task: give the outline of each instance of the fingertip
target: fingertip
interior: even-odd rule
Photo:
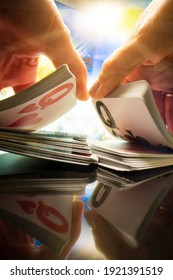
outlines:
[[[85,101],[88,100],[89,96],[89,94],[87,88],[87,82],[84,81],[83,83],[81,80],[77,79],[76,88],[77,86],[76,91],[76,95],[77,99],[81,101]]]
[[[84,216],[87,223],[89,227],[94,228],[95,227],[92,219],[92,210],[88,210],[84,212]]]
[[[83,201],[77,200],[78,201],[74,201],[72,205],[73,216],[73,220],[76,220],[76,218],[80,218],[82,216],[84,209],[84,205]]]
[[[98,229],[99,228],[103,225],[104,225],[104,219],[100,216],[101,215],[94,210],[92,209],[89,210],[85,211],[84,214],[85,219],[89,226],[90,227],[94,230]]]
[[[89,94],[87,93],[83,94],[85,93],[82,92],[77,94],[77,98],[81,101],[87,101],[89,98]]]
[[[89,91],[89,95],[93,98],[96,99],[100,99],[105,97],[111,93],[117,86],[114,82],[114,80],[112,83],[112,80],[108,79],[105,81],[97,80],[92,86]]]
[[[76,93],[77,99],[79,99],[81,101],[87,101],[89,99],[89,95],[87,87],[87,72],[86,67],[82,65],[84,67],[81,67],[81,71],[77,73],[73,72],[76,77],[76,88],[77,86]]]
[[[89,94],[87,88],[87,83],[86,81],[82,82],[80,81],[82,80],[77,79],[77,83],[76,96],[78,100],[83,101],[87,101],[89,98]]]
[[[111,93],[110,89],[109,91],[108,88],[104,85],[106,84],[102,84],[98,81],[90,88],[89,93],[90,96],[95,99],[99,99],[103,98]]]
[[[98,89],[99,91],[100,83],[98,79],[91,87],[89,90],[89,95],[93,98],[97,98],[98,94]]]

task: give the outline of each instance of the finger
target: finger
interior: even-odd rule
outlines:
[[[132,252],[131,248],[127,245],[121,237],[117,229],[112,227],[113,226],[95,211],[93,210],[88,210],[90,211],[85,211],[85,218],[88,224],[92,229],[93,237],[94,237],[95,245],[100,252],[107,258],[105,259],[127,259],[132,256]]]
[[[73,48],[72,46],[68,48],[67,45],[66,45],[65,49],[60,48],[62,47],[57,48],[57,52],[56,56],[53,60],[53,62],[56,68],[63,64],[67,64],[70,70],[76,78],[76,95],[78,99],[84,101],[88,99],[87,82],[87,71],[85,66],[82,60]]]
[[[133,42],[125,45],[116,51],[105,61],[103,65],[99,76],[97,80],[94,84],[90,89],[89,94],[94,98],[101,98],[109,94],[121,84],[127,75],[139,67],[146,59],[146,54],[145,56],[141,53],[140,48],[138,48]]]
[[[42,259],[57,259],[62,260],[67,258],[77,240],[80,234],[81,228],[81,223],[84,206],[84,203],[81,201],[74,201],[72,207],[72,219],[71,236],[69,241],[64,247],[60,255],[58,255],[51,251],[45,246],[42,246],[39,253],[39,258]]]
[[[152,89],[153,90],[157,92],[168,92],[169,94],[171,87],[172,89],[172,83],[173,63],[173,58],[169,56],[170,57],[167,56],[159,62],[160,63],[154,64],[155,63],[148,65],[144,64],[144,63],[134,71],[127,76],[126,77],[125,81],[128,82],[132,82],[138,80],[143,80],[141,79],[148,81]]]
[[[30,83],[22,85],[13,86],[13,89],[15,93],[16,94],[29,87],[33,85],[34,83],[35,85],[35,80]]]
[[[88,98],[87,85],[87,73],[85,65],[73,45],[70,34],[62,19],[54,1],[52,0],[37,1],[33,0],[24,0],[21,5],[20,1],[13,1],[12,9],[8,1],[5,6],[7,16],[2,19],[1,25],[5,24],[6,29],[2,26],[5,42],[1,40],[6,45],[8,40],[9,47],[6,49],[17,55],[21,53],[27,57],[28,52],[38,56],[38,55],[42,53],[48,56],[53,62],[56,68],[67,63],[71,71],[76,76],[77,90],[77,97],[82,100],[86,100]],[[23,68],[18,66],[17,73],[11,68],[10,78],[14,78],[11,74],[15,74],[13,86],[26,85],[35,80],[31,78],[31,74],[35,75],[34,69],[30,71],[26,69],[28,73],[23,73]],[[20,77],[21,81],[20,85],[18,80],[16,79]],[[11,55],[7,51],[7,56]],[[16,88],[14,89],[17,91],[20,89]],[[4,81],[4,76],[2,80]]]
[[[172,39],[171,35],[172,31],[172,1],[159,1],[156,0],[151,2],[147,9],[143,12],[130,36],[123,46],[113,53],[104,63],[97,81],[91,88],[89,92],[92,97],[96,98],[100,98],[105,96],[112,92],[115,89],[122,83],[126,76],[133,73],[133,71],[143,64],[148,65],[156,64],[172,52]],[[157,26],[159,21],[159,27]]]
[[[13,87],[15,93],[17,93],[22,90],[30,86],[35,83],[37,74],[38,60],[38,55],[32,53],[20,54],[11,54],[7,52],[3,59],[4,61],[1,66],[0,68],[1,72],[0,77],[0,88],[11,87]]]
[[[0,259],[5,259],[3,260],[12,259],[36,259],[38,251],[34,244],[34,238],[25,232],[21,229],[15,226],[14,223],[8,222],[1,220],[0,221]]]
[[[72,207],[72,220],[71,235],[70,240],[65,246],[61,254],[61,259],[66,259],[70,253],[74,245],[78,239],[80,235],[81,229],[81,225],[84,208],[84,203],[81,201],[74,201]]]
[[[60,16],[56,10],[56,15],[54,12],[54,16],[52,25],[50,31],[49,40],[45,49],[45,52],[47,56],[51,59],[54,64],[56,68],[63,64],[67,64],[69,68],[76,78],[77,92],[77,98],[81,100],[87,100],[88,98],[87,83],[87,70],[85,65],[83,61],[76,50],[72,42],[71,36],[69,31],[67,27],[63,22]]]

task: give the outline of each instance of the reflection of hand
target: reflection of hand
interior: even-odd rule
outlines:
[[[118,259],[116,260],[125,259],[131,260],[138,259],[149,259],[158,260],[156,259],[164,260],[173,258],[173,223],[172,210],[167,212],[165,207],[160,207],[156,212],[154,216],[142,241],[136,249],[131,248],[121,237],[117,230],[112,228],[110,224],[94,210],[90,210],[85,212],[85,217],[89,225],[92,229],[92,231],[96,247],[103,255],[107,259]]]
[[[87,99],[86,79],[87,75],[86,67],[72,44],[69,31],[63,22],[53,0],[5,0],[0,0],[0,43],[1,47],[0,54],[0,89],[9,86],[13,87],[13,88],[16,93],[29,86],[35,82],[38,63],[38,56],[42,53],[48,56],[53,62],[56,68],[65,63],[67,64],[72,72],[76,77],[77,83],[77,97],[84,100]]]
[[[74,201],[72,209],[72,222],[71,235],[70,239],[63,249],[60,255],[57,255],[51,251],[45,246],[38,247],[33,243],[34,239],[32,237],[16,227],[12,225],[1,220],[0,223],[0,258],[5,260],[10,259],[51,259],[58,260],[67,258],[72,248],[76,242],[80,234],[81,225],[81,221],[82,217],[84,204],[80,201]]]
[[[94,210],[87,210],[89,211],[85,211],[85,218],[89,226],[91,227],[94,240],[96,248],[101,252],[106,259],[128,259],[129,249],[128,247],[119,236],[118,234],[107,221]]]
[[[90,90],[90,94],[95,98],[100,98],[109,94],[123,82],[129,82],[141,79],[147,80],[151,85],[158,107],[163,118],[167,123],[173,132],[173,127],[170,123],[172,119],[172,98],[170,98],[164,102],[164,96],[160,93],[163,91],[167,93],[172,92],[173,84],[172,85],[173,65],[173,38],[172,34],[173,18],[172,16],[173,12],[173,1],[171,0],[166,1],[158,0],[153,0],[144,12],[138,21],[136,27],[126,42],[105,61],[97,81]]]

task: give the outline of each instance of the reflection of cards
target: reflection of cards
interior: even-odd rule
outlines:
[[[124,191],[120,191],[105,184],[99,182],[92,195],[89,202],[89,206],[102,216],[105,219],[115,228],[116,228],[124,239],[132,246],[137,246],[139,241],[142,239],[146,231],[148,225],[155,211],[161,202],[163,198],[168,192],[172,187],[173,173],[166,176],[159,177],[143,183],[133,188]]]
[[[173,173],[173,169],[172,165],[167,167],[157,168],[153,168],[145,170],[130,172],[117,171],[102,167],[98,167],[97,172],[97,180],[102,183],[110,186],[111,187],[118,189],[119,191],[123,191],[127,189],[133,188],[133,187],[141,184],[141,183],[149,181],[155,178],[160,178],[158,177],[169,175],[167,174]]]
[[[13,223],[17,226],[33,236],[46,245],[55,252],[59,254],[66,243],[70,238],[71,230],[71,224],[72,206],[73,196],[51,195],[39,195],[35,196],[17,195],[0,195],[0,217],[5,219],[5,220]]]
[[[18,155],[7,153],[0,155],[0,193],[19,193],[19,192],[23,194],[28,192],[33,194],[40,193],[48,193],[50,192],[79,195],[84,193],[86,185],[96,180],[96,166],[89,166],[81,165],[77,167],[73,164],[64,164],[61,162],[52,161]]]
[[[66,65],[63,65],[50,75],[39,82],[17,94],[4,100],[0,101],[0,126],[3,127],[19,128],[30,129],[38,129],[47,125],[53,121],[60,117],[76,105],[76,100],[75,93],[76,91],[75,78],[69,70]]]

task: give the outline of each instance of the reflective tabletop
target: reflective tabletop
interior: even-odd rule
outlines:
[[[109,259],[113,260],[128,259],[161,259],[165,260],[173,258],[173,172],[169,169],[168,173],[159,171],[158,175],[135,183],[125,183],[123,187],[119,186],[120,179],[124,180],[126,174],[117,174],[113,172],[111,178],[101,176],[98,167],[84,167],[58,164],[56,175],[52,170],[50,178],[44,174],[42,179],[25,174],[16,178],[8,176],[8,178],[1,176],[1,186],[0,203],[0,259],[57,259],[94,260]]]

